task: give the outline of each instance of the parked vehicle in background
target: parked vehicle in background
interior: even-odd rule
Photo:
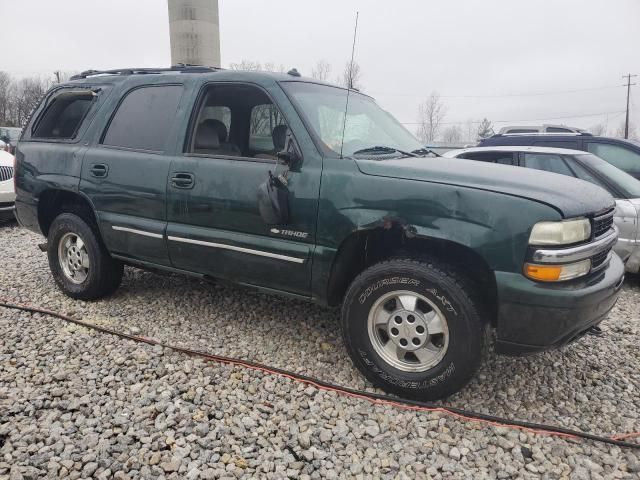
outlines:
[[[0,138],[5,144],[4,149],[13,155],[15,153],[15,149],[21,134],[22,129],[15,127],[0,127]]]
[[[478,147],[449,151],[443,155],[449,158],[460,158],[537,169],[581,179],[606,189],[616,200],[615,223],[619,230],[619,239],[614,249],[625,263],[627,272],[640,273],[640,181],[596,156],[582,151],[544,147],[502,147]]]
[[[594,136],[588,133],[575,133],[566,135],[552,134],[524,134],[506,135],[498,134],[480,141],[477,146],[541,146],[579,150],[590,152],[640,180],[640,142],[618,138]]]
[[[202,278],[219,278],[331,306],[342,305],[341,332],[353,363],[375,384],[394,393],[431,400],[448,395],[465,386],[480,365],[487,329],[497,328],[497,351],[508,354],[526,354],[566,345],[603,320],[616,301],[624,278],[623,262],[611,250],[618,236],[613,226],[614,200],[605,190],[585,182],[548,173],[452,159],[427,158],[428,152],[401,124],[363,93],[300,77],[296,70],[281,74],[182,66],[175,68],[86,72],[48,92],[26,127],[17,150],[17,216],[21,225],[46,236],[51,274],[63,292],[76,299],[95,299],[113,292],[121,282],[124,264],[182,273]]]
[[[5,221],[8,219],[12,219],[14,215],[14,204],[15,200],[14,183],[13,179],[14,175],[14,156],[5,151],[0,150],[0,221]]]
[[[544,124],[537,126],[507,126],[500,129],[498,134],[520,134],[543,133],[558,133],[562,134],[571,133],[585,133],[585,130],[564,125],[556,125]]]

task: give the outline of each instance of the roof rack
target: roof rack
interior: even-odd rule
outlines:
[[[593,134],[588,132],[525,132],[523,133],[499,133],[492,135],[495,137],[510,137],[533,136],[593,136]]]
[[[179,64],[166,68],[126,68],[106,70],[87,70],[75,75],[71,77],[71,80],[83,79],[91,76],[104,75],[123,75],[146,74],[157,74],[165,72],[203,73],[214,72],[222,69],[221,68],[215,67],[210,67],[202,65],[184,64]]]

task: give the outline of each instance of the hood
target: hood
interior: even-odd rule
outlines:
[[[6,151],[0,150],[0,166],[11,167],[13,167],[14,160],[14,156]]]
[[[528,199],[549,205],[557,210],[566,218],[592,214],[616,206],[613,197],[603,189],[590,183],[563,175],[525,168],[459,159],[438,157],[416,158],[408,158],[385,160],[364,160],[356,159],[356,163],[362,174],[438,183],[490,191]]]

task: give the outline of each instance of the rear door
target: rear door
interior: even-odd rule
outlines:
[[[132,87],[123,94],[113,113],[85,154],[79,190],[89,197],[95,209],[105,243],[112,254],[137,261],[165,265],[170,265],[164,234],[166,227],[166,181],[172,157],[166,153],[177,121],[177,114],[184,87],[178,84],[153,84]]]

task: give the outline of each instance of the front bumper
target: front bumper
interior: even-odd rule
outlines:
[[[0,182],[0,219],[2,219],[13,216],[15,208],[15,195],[13,185],[13,180],[6,181]]]
[[[499,302],[498,311],[496,352],[509,355],[522,355],[551,349],[566,345],[603,320],[614,305],[616,301],[624,279],[624,265],[618,256],[614,254],[606,268],[584,279],[554,284],[545,284],[532,281],[520,274],[504,272],[496,272],[496,278]]]

